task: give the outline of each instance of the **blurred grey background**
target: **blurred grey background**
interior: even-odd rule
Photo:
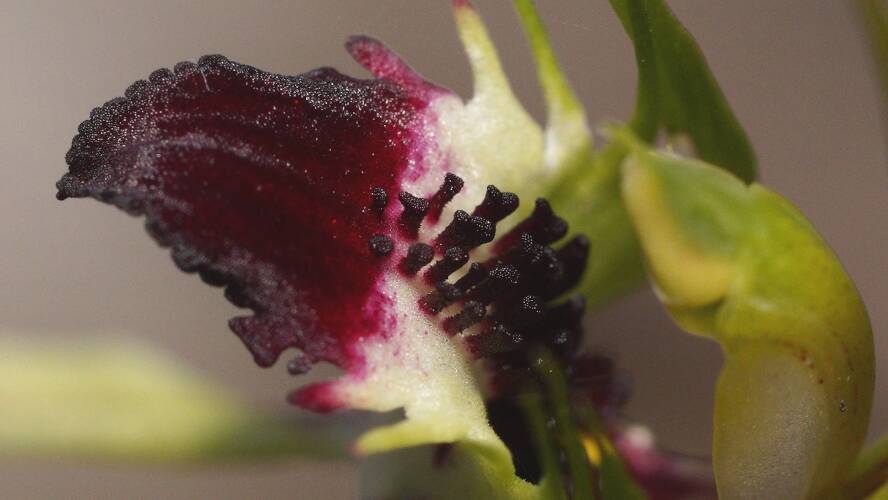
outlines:
[[[258,369],[225,323],[235,312],[220,292],[175,269],[165,251],[157,248],[137,221],[92,201],[55,202],[53,184],[65,170],[64,156],[78,124],[91,110],[155,69],[214,52],[274,72],[297,73],[325,64],[355,75],[365,74],[340,48],[347,34],[368,33],[385,41],[430,79],[467,96],[471,79],[450,18],[449,2],[442,0],[131,1],[81,1],[0,0],[0,333],[56,338],[76,343],[83,335],[138,336],[153,342],[249,400],[272,411],[289,412],[283,396],[294,384],[281,365],[270,370]],[[874,322],[880,368],[871,435],[888,431],[888,223],[888,171],[878,88],[862,33],[849,1],[801,0],[722,2],[671,0],[670,4],[696,37],[759,154],[762,180],[800,206],[834,247],[861,290]],[[679,333],[645,290],[588,319],[590,344],[613,353],[634,379],[634,394],[625,413],[650,425],[667,448],[703,455],[708,453],[713,384],[721,358],[716,345]],[[299,461],[269,464],[173,468],[15,461],[0,461],[0,494],[5,498],[350,498],[355,494],[354,469],[348,465]],[[635,69],[630,44],[605,0],[538,0],[559,55],[594,122],[628,117],[633,105]],[[543,114],[528,50],[507,0],[477,0],[519,96],[536,117]]]

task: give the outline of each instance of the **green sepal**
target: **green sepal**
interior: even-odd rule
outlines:
[[[586,297],[590,307],[599,306],[638,287],[645,278],[640,246],[625,208],[620,191],[620,179],[619,166],[625,155],[625,148],[617,144],[610,144],[585,162],[577,162],[566,168],[547,187],[545,196],[558,214],[568,221],[572,232],[582,234],[589,238],[593,254],[588,263],[577,289]]]
[[[623,165],[622,190],[660,298],[678,324],[686,330],[718,340],[726,357],[717,387],[714,426],[713,462],[720,495],[725,498],[825,498],[842,497],[836,490],[850,473],[852,461],[862,445],[869,419],[874,387],[874,357],[871,327],[861,297],[834,254],[801,213],[782,197],[758,184],[747,185],[724,170],[670,153],[652,150],[626,130],[614,136],[631,151]]]

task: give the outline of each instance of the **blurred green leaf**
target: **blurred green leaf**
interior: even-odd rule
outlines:
[[[698,156],[733,173],[748,183],[755,178],[756,160],[746,135],[730,108],[694,39],[680,23],[663,0],[609,0],[634,44],[639,78],[636,110],[632,122],[633,131],[648,142],[654,141],[661,127],[670,135],[686,134],[692,141]]]
[[[0,345],[0,456],[65,457],[87,460],[186,463],[225,460],[254,460],[288,456],[346,457],[348,438],[336,422],[298,422],[260,414],[217,387],[157,353],[138,345],[78,340],[76,344],[49,343],[2,338]]]
[[[571,492],[577,498],[600,499],[600,485],[592,476],[595,465],[590,463],[577,428],[569,397],[567,383],[561,368],[553,356],[546,350],[541,349],[531,355],[536,359],[534,366],[543,383],[552,408],[552,413],[567,467],[571,485]]]

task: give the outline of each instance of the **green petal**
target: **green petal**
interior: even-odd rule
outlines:
[[[868,317],[857,291],[837,259],[804,216],[786,200],[758,184],[746,186],[740,179],[705,163],[651,150],[624,132],[618,139],[632,151],[623,166],[623,194],[638,233],[660,297],[678,324],[690,332],[715,338],[723,347],[726,361],[717,386],[713,459],[720,495],[725,498],[822,498],[845,477],[863,441],[869,419],[874,383],[873,341]]]
[[[578,287],[592,307],[600,305],[635,288],[642,283],[644,276],[640,247],[622,200],[619,185],[619,166],[625,154],[623,146],[612,144],[586,162],[579,162],[564,170],[546,189],[546,198],[550,200],[554,209],[569,223],[572,231],[586,235],[591,243],[592,255]]]
[[[752,149],[744,132],[729,106],[694,39],[679,22],[663,0],[609,0],[634,43],[639,76],[637,105],[632,124],[637,134],[648,142],[653,141],[662,126],[670,136],[685,134],[692,140],[698,156],[704,160],[728,170],[748,183],[755,179],[756,161]]]
[[[222,390],[159,355],[141,346],[79,341],[77,345],[54,343],[41,343],[2,339],[0,343],[0,398],[4,402],[0,411],[0,455],[87,458],[106,461],[191,462],[234,459],[238,460],[300,455],[332,457],[346,455],[348,435],[339,435],[332,425],[310,427],[257,414]]]

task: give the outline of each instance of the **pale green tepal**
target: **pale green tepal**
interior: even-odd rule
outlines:
[[[868,423],[874,386],[874,359],[871,327],[859,294],[834,254],[803,215],[785,199],[756,183],[748,186],[729,173],[702,162],[647,148],[625,131],[617,131],[617,138],[630,152],[622,166],[622,194],[637,232],[659,297],[677,323],[687,331],[716,339],[724,349],[725,363],[717,385],[713,461],[721,499],[820,499],[840,496],[835,490],[862,445]]]

